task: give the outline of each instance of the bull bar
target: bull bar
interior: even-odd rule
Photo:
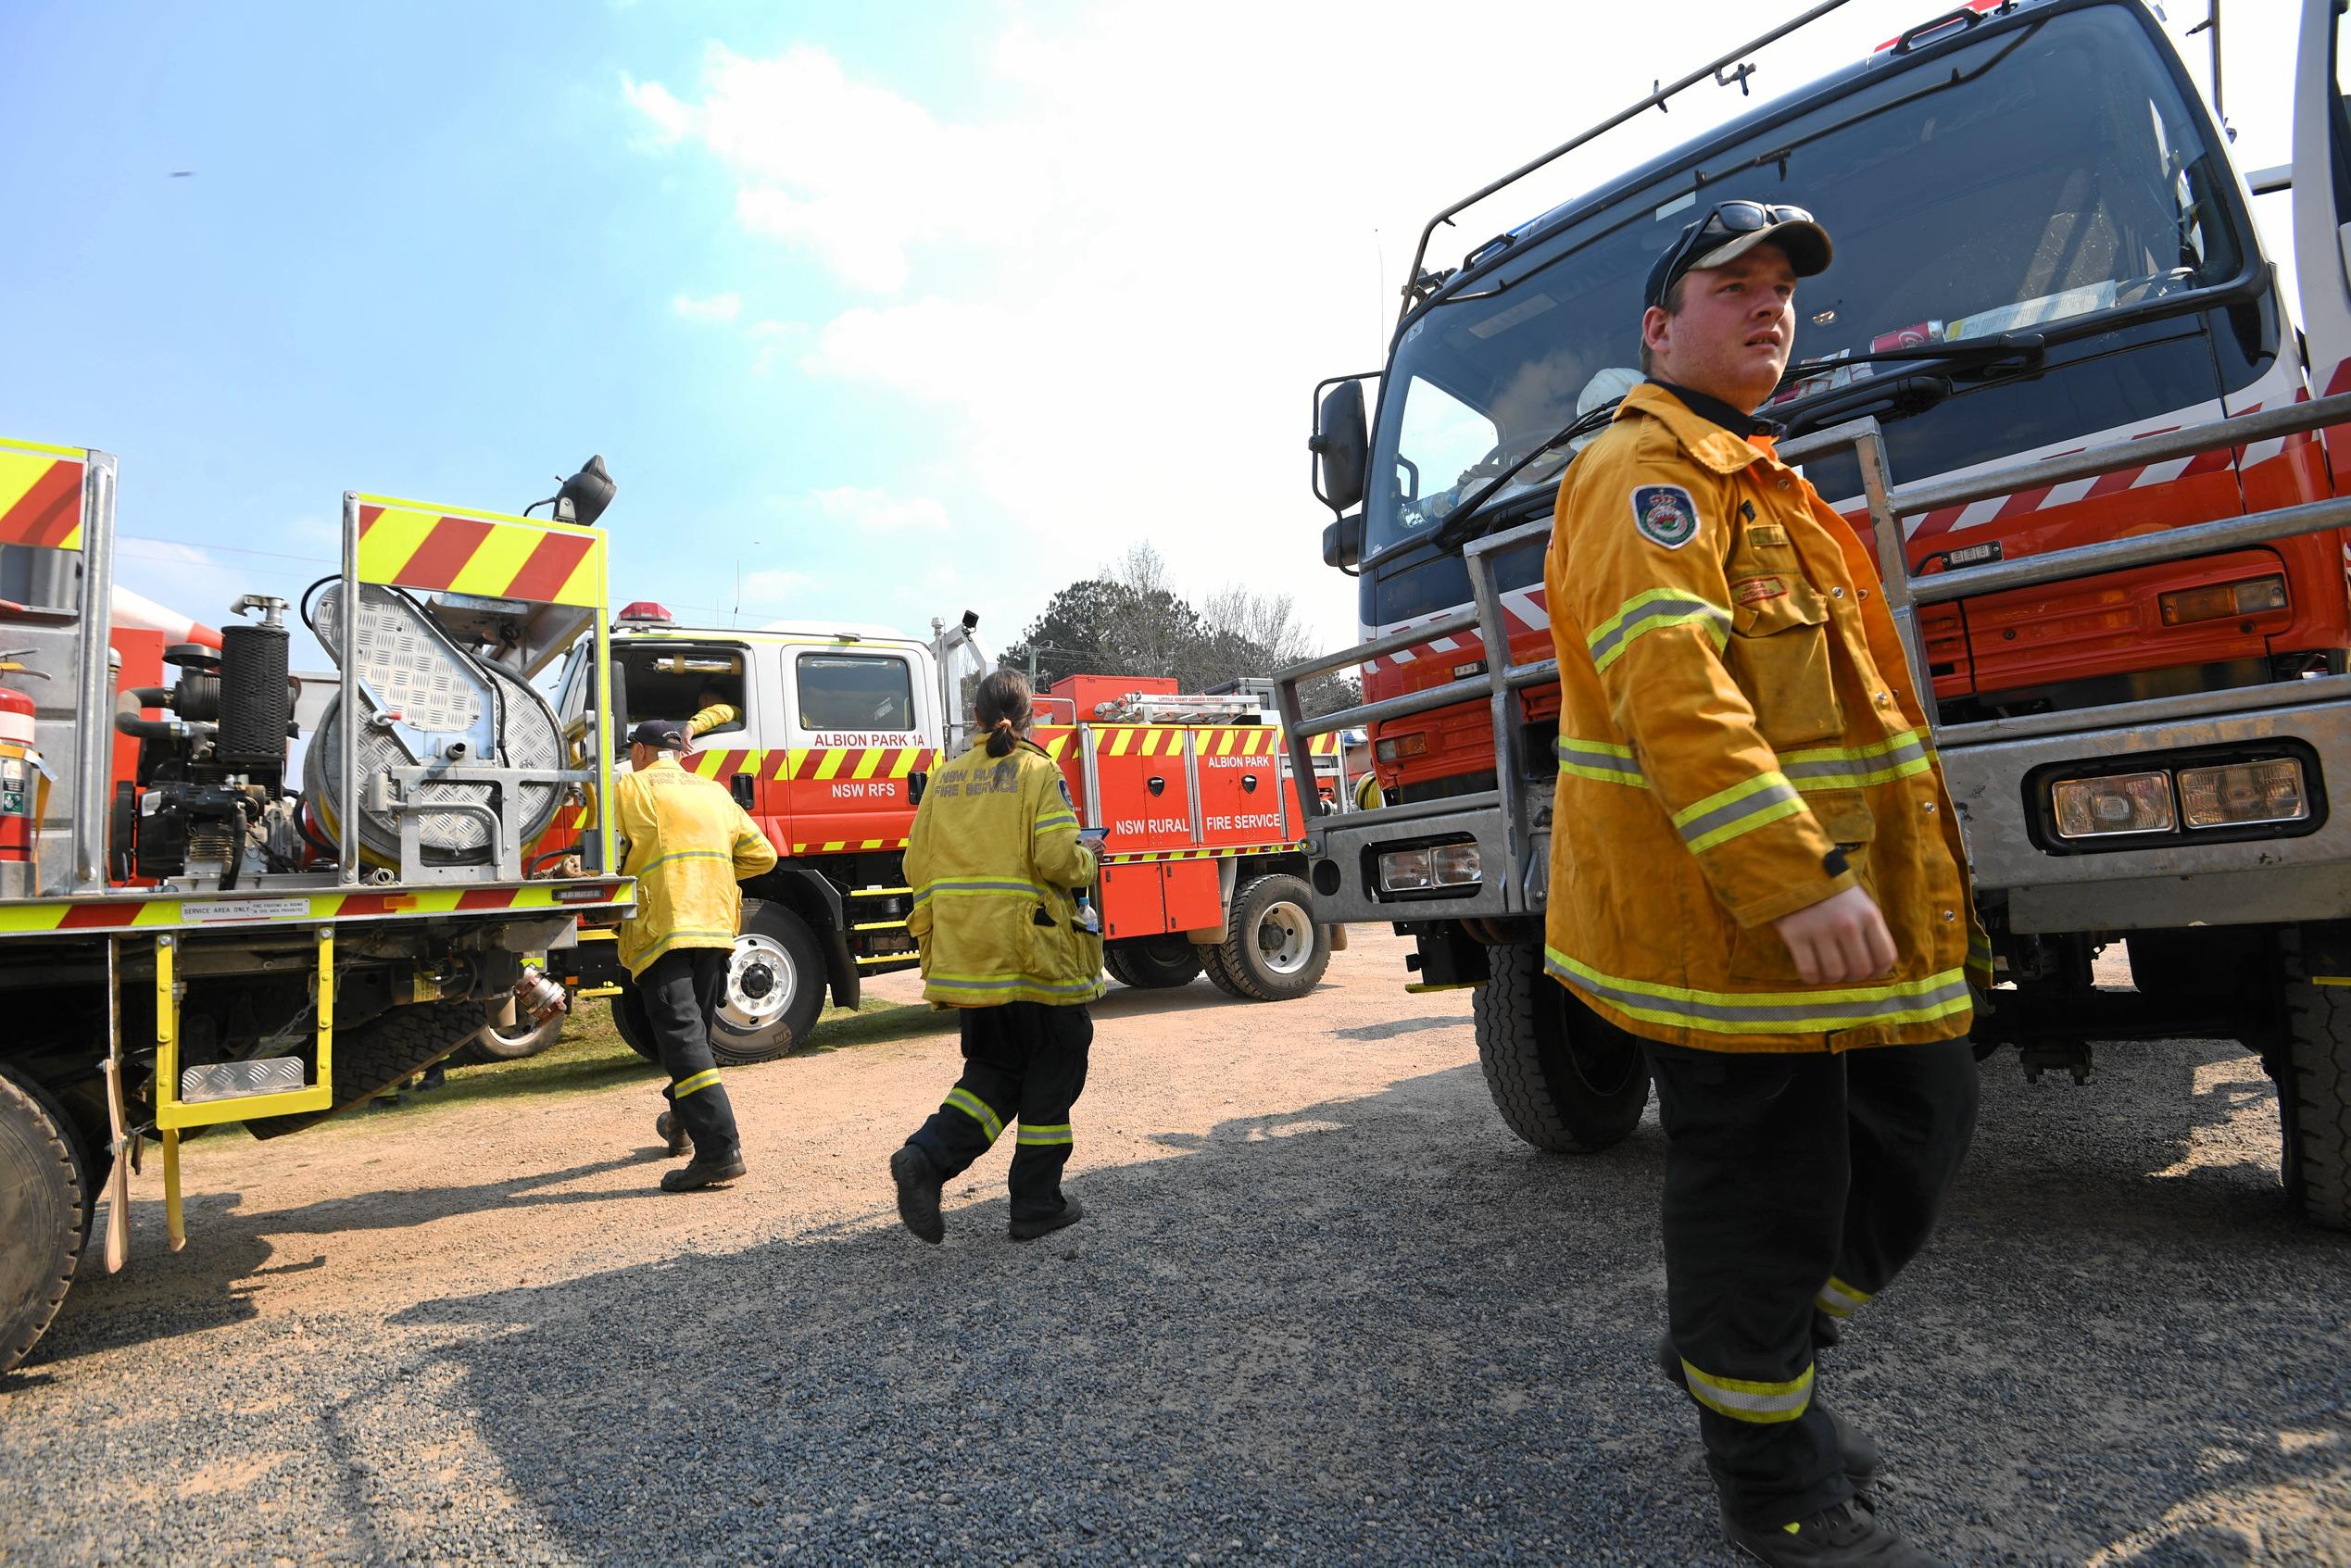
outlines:
[[[2013,931],[2118,929],[2338,918],[2351,911],[2351,812],[2332,817],[2307,836],[2202,843],[2188,841],[2066,856],[2037,849],[2028,833],[2024,776],[2050,764],[2296,736],[2319,755],[2319,785],[2351,777],[2351,673],[2328,675],[1945,725],[1921,702],[1967,840],[1975,886],[2006,893]],[[1273,678],[1292,768],[1305,770],[1312,736],[1487,700],[1497,787],[1328,817],[1309,800],[1307,850],[1314,918],[1326,922],[1401,922],[1535,916],[1544,908],[1553,776],[1530,771],[1514,694],[1557,679],[1555,658],[1513,665],[1494,561],[1500,554],[1548,535],[1552,523],[1540,520],[1477,539],[1465,547],[1473,604],[1421,624],[1288,667]],[[1881,429],[1874,416],[1848,421],[1783,445],[1779,456],[1791,466],[1850,446],[1855,451],[1886,597],[1917,693],[1931,694],[1916,619],[1919,608],[2351,526],[2351,497],[2332,498],[1915,578],[1908,568],[1902,519],[2020,491],[2351,422],[2348,394],[1900,488],[1891,486]],[[1306,720],[1299,709],[1304,681],[1458,633],[1475,633],[1485,646],[1484,673]],[[1382,850],[1475,842],[1483,876],[1477,884],[1402,897],[1379,892],[1376,859]]]

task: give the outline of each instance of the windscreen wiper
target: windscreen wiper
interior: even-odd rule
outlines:
[[[1858,364],[1911,361],[1941,361],[1940,369],[1984,376],[2005,373],[2003,361],[2016,360],[2019,369],[2036,368],[2046,355],[2046,335],[2038,332],[2010,332],[1950,343],[1933,344],[1792,363],[1778,383],[1781,389],[1808,378]]]
[[[1449,514],[1429,542],[1440,553],[1449,553],[1474,535],[1469,523],[1513,478],[1540,457],[1581,436],[1598,432],[1612,421],[1621,398],[1611,399],[1584,413],[1551,437],[1520,457],[1465,503]]]

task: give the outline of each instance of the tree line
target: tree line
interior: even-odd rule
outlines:
[[[1004,664],[1035,671],[1039,691],[1072,673],[1174,677],[1181,692],[1205,693],[1244,679],[1264,678],[1322,651],[1310,632],[1296,620],[1290,595],[1259,595],[1238,583],[1214,591],[1195,607],[1174,590],[1163,559],[1150,544],[1138,544],[1095,576],[1071,583],[1055,593],[1020,642],[1003,652]],[[1350,673],[1319,676],[1301,689],[1301,712],[1309,718],[1360,703],[1360,682]]]

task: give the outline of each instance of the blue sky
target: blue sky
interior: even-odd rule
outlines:
[[[997,646],[1011,643],[1053,589],[1148,540],[1194,595],[1234,582],[1294,596],[1306,621],[1333,642],[1353,631],[1352,585],[1322,567],[1302,448],[1312,383],[1374,363],[1411,237],[1428,211],[1771,19],[1730,0],[1691,0],[1666,50],[1630,11],[1552,4],[1477,12],[1513,40],[1508,52],[1416,6],[589,5],[106,6],[0,4],[0,318],[8,342],[0,433],[110,449],[121,458],[122,579],[215,624],[239,591],[293,594],[332,565],[339,495],[346,487],[515,509],[599,450],[622,486],[611,513],[614,599],[660,598],[697,621],[740,615],[922,624],[972,607]],[[1766,58],[1766,91],[1785,91],[1942,6],[1859,0],[1798,51]],[[1739,108],[1736,94],[1713,94],[1633,128],[1569,177],[1604,174]],[[2267,109],[2244,78],[2269,59],[2264,4],[2231,7],[2238,121]],[[2282,160],[2282,132],[2256,120],[2240,144],[2250,164]],[[1537,90],[1490,93],[1499,69]]]

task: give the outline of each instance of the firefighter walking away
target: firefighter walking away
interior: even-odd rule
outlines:
[[[1018,673],[999,670],[981,682],[974,702],[980,740],[937,771],[918,809],[904,862],[914,902],[908,926],[919,947],[925,997],[937,1006],[960,1008],[963,1073],[938,1110],[890,1157],[899,1214],[907,1228],[928,1244],[944,1239],[940,1190],[1012,1129],[1010,1236],[1029,1240],[1077,1222],[1082,1208],[1062,1191],[1062,1175],[1074,1148],[1072,1112],[1085,1084],[1092,1025],[1087,1004],[1101,994],[1102,946],[1094,912],[1082,893],[1097,880],[1099,854],[1087,843],[1057,766],[1027,737],[1032,720],[1031,689]]]
[[[741,1176],[745,1171],[736,1123],[711,1051],[709,1029],[724,992],[742,904],[738,883],[773,868],[777,852],[724,786],[685,771],[675,759],[687,743],[684,727],[670,720],[640,722],[630,734],[632,772],[615,782],[614,827],[624,847],[622,872],[636,879],[635,912],[619,928],[618,957],[629,970],[669,1079],[656,1129],[673,1158],[692,1148],[692,1160],[660,1179],[665,1191],[694,1190]]]
[[[1814,1351],[1889,1285],[1925,1242],[1969,1143],[1978,1102],[1968,970],[1989,961],[1972,916],[1955,826],[1875,571],[1851,528],[1775,456],[1770,431],[1751,416],[1775,389],[1792,350],[1797,282],[1829,266],[1829,236],[1801,209],[1726,200],[1686,227],[1652,270],[1641,323],[1642,371],[1608,429],[1569,465],[1557,505],[1546,579],[1563,695],[1546,966],[1578,1001],[1576,1027],[1626,1030],[1646,1041],[1668,1146],[1663,1203],[1669,1323],[1659,1363],[1694,1401],[1728,1540],[1772,1564],[1934,1565],[1879,1518],[1868,1493],[1879,1450],[1822,1404]]]

